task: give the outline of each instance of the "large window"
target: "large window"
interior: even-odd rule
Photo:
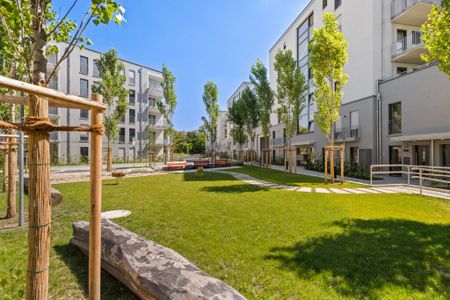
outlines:
[[[136,109],[129,109],[129,123],[131,124],[135,124],[135,120],[136,118],[135,113],[136,115],[135,110]]]
[[[352,111],[354,112],[350,112],[350,137],[356,138],[359,137],[359,130],[360,126],[359,121],[359,111]]]
[[[152,108],[156,107],[156,99],[153,98],[149,98],[149,107],[153,107]]]
[[[134,128],[130,128],[129,131],[129,142],[132,143],[134,142],[136,135],[136,130]]]
[[[119,131],[119,143],[125,143],[125,128],[120,128]]]
[[[402,132],[401,107],[401,102],[399,102],[395,103],[389,104],[389,134],[399,134]]]
[[[80,147],[80,157],[82,161],[86,161],[88,160],[89,152],[89,148],[87,147]]]
[[[136,76],[135,71],[131,70],[129,70],[128,73],[128,83],[134,85],[136,80]]]
[[[88,69],[89,71],[88,62],[88,57],[82,56],[80,56],[80,74],[87,75],[88,75]]]
[[[327,6],[327,2],[329,2],[327,0],[323,0],[323,8],[324,10]]]
[[[84,109],[80,109],[80,119],[88,119],[89,117],[89,110]]]
[[[89,136],[88,132],[80,132],[80,142],[88,142],[89,140]]]
[[[152,114],[149,114],[149,124],[151,125],[155,125],[156,123],[156,116]]]
[[[80,79],[80,96],[83,97],[87,98],[89,97],[89,93],[88,88],[89,90],[89,84],[88,80],[82,79]]]
[[[335,9],[339,8],[342,4],[342,0],[335,0]]]
[[[100,77],[100,74],[99,69],[97,65],[98,61],[98,59],[94,59],[93,62],[93,76],[96,77]]]
[[[129,104],[134,105],[135,105],[135,103],[136,95],[135,90],[129,90]]]

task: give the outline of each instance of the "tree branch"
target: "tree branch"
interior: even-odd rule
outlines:
[[[48,33],[49,37],[50,36],[56,32],[63,22],[68,16],[75,6],[78,1],[79,0],[74,0],[74,1],[71,6],[64,15],[58,22],[55,26],[53,30]],[[15,0],[17,1],[19,0]]]

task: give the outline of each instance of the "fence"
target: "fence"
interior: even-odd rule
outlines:
[[[370,170],[370,184],[373,185],[373,175],[406,175],[407,179],[407,185],[411,187],[411,179],[418,179],[419,181],[420,195],[423,191],[423,185],[424,181],[429,181],[431,184],[436,183],[441,183],[450,184],[450,167],[432,166],[414,165],[392,164],[382,164],[378,165],[371,165]]]

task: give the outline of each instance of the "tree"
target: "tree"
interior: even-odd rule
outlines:
[[[304,75],[298,67],[296,62],[293,57],[291,50],[277,52],[275,59],[274,67],[277,74],[277,91],[276,93],[279,105],[278,113],[284,125],[287,139],[288,137],[289,167],[289,173],[292,174],[293,163],[292,160],[292,138],[295,133],[295,129],[298,128],[298,119],[302,112],[305,106],[305,94],[307,94],[308,88]]]
[[[116,50],[111,49],[102,54],[96,63],[99,71],[101,80],[98,84],[93,86],[93,92],[100,93],[103,97],[104,102],[107,106],[107,109],[104,115],[105,134],[107,138],[108,151],[107,164],[107,171],[112,172],[112,153],[110,143],[118,139],[119,131],[119,123],[121,118],[126,114],[128,107],[127,98],[128,92],[124,86],[127,77],[123,73],[124,67],[123,63],[119,60]]]
[[[309,47],[310,51],[310,66],[312,70],[315,85],[316,85],[315,95],[317,106],[317,111],[314,116],[315,122],[328,139],[332,148],[334,145],[334,138],[333,131],[335,122],[339,119],[340,113],[340,108],[343,95],[343,88],[347,81],[348,75],[344,73],[343,68],[348,59],[347,48],[348,44],[339,28],[339,25],[334,14],[330,13],[324,13],[324,23],[322,27],[314,30],[312,40]],[[330,172],[332,184],[334,182],[334,155],[330,155]]]
[[[215,150],[217,139],[217,123],[219,115],[218,92],[217,86],[214,82],[208,81],[204,86],[203,100],[205,107],[207,116],[202,116],[203,126],[211,147],[212,163],[213,165],[215,162],[216,150]]]
[[[162,71],[163,75],[163,79],[161,85],[163,92],[164,98],[157,101],[157,106],[160,112],[163,116],[167,123],[167,128],[164,132],[164,139],[169,141],[167,152],[170,153],[173,141],[174,129],[174,125],[172,121],[173,115],[174,115],[177,102],[177,97],[176,97],[174,84],[176,80],[175,76],[173,74],[166,65],[163,65],[163,69]],[[166,151],[164,151],[165,162],[167,160]]]
[[[260,111],[259,102],[257,98],[250,88],[246,87],[242,93],[240,100],[242,101],[245,111],[245,127],[248,137],[250,141],[250,152],[253,157],[254,144],[255,136],[255,130],[259,123],[259,115]],[[250,157],[251,161],[254,158]]]
[[[263,63],[259,60],[257,60],[256,65],[252,66],[250,79],[252,83],[256,86],[256,93],[259,103],[259,119],[261,124],[263,136],[266,143],[266,151],[269,147],[270,129],[270,118],[272,110],[274,103],[274,94],[271,88],[267,75],[267,70]]]
[[[450,0],[442,0],[442,5],[434,5],[427,21],[423,24],[421,29],[422,33],[422,37],[427,53],[423,54],[422,57],[426,62],[436,61],[439,69],[450,77],[450,4]]]
[[[231,104],[228,111],[228,119],[232,124],[233,126],[230,133],[234,141],[238,143],[240,147],[240,152],[239,159],[243,161],[243,144],[247,141],[247,137],[245,127],[247,115],[245,104],[241,97]]]
[[[174,153],[181,154],[187,154],[191,153],[193,146],[192,142],[188,137],[186,132],[179,131],[175,131],[173,135],[173,149]]]
[[[191,154],[204,154],[205,152],[206,140],[206,136],[202,126],[199,130],[187,132],[186,136],[188,140],[191,144],[192,146],[191,150]]]

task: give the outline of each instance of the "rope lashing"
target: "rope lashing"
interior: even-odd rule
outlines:
[[[87,126],[77,126],[79,127],[57,125],[53,124],[48,118],[27,117],[25,123],[12,123],[0,120],[0,129],[18,130],[28,132],[51,132],[56,131],[79,132],[88,132],[100,134],[103,134],[104,130],[103,124]]]

